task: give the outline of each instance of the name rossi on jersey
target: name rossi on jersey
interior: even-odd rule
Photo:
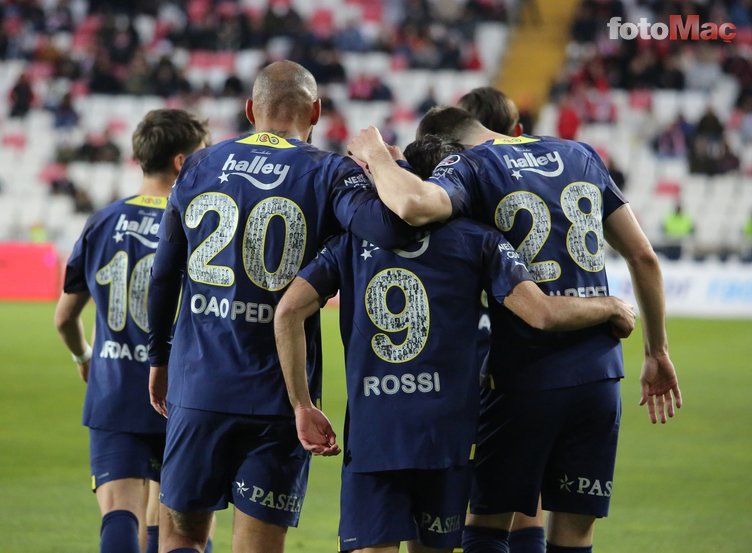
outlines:
[[[218,298],[214,296],[206,296],[202,294],[195,294],[191,297],[190,304],[191,312],[197,315],[211,316],[224,319],[228,318],[233,321],[238,320],[253,323],[272,323],[274,316],[274,306],[262,303],[247,302],[225,298]]]
[[[416,375],[411,373],[406,373],[399,375],[388,374],[381,377],[375,376],[365,376],[363,379],[363,392],[365,397],[385,395],[393,395],[399,393],[412,394],[418,392],[422,393],[439,392],[441,387],[440,384],[439,372],[430,373],[426,372],[422,372]]]

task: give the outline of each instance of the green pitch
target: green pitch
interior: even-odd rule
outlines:
[[[752,539],[752,410],[749,399],[752,388],[752,321],[670,320],[671,353],[679,370],[686,407],[666,426],[650,426],[645,411],[637,406],[641,346],[638,334],[625,343],[628,378],[623,383],[624,414],[611,516],[596,527],[596,551],[634,553],[657,551],[664,553],[747,553]],[[6,553],[74,553],[98,551],[99,512],[89,487],[87,432],[79,423],[84,388],[52,325],[53,305],[0,303],[0,550]],[[309,489],[299,529],[288,532],[288,552],[320,553],[336,551],[340,459],[316,458],[313,463]],[[324,311],[325,360],[324,407],[341,432],[344,408],[343,365],[335,310]],[[215,552],[230,551],[230,518],[227,511],[219,514]]]

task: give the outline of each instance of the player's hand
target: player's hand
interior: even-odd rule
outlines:
[[[312,406],[310,407],[295,407],[295,418],[298,438],[305,449],[315,455],[330,456],[338,455],[341,451],[336,442],[336,436],[330,422],[324,413],[320,410]]]
[[[407,161],[402,151],[399,147],[395,145],[385,144],[388,151],[390,155],[395,162],[400,160]]]
[[[640,406],[647,404],[650,420],[654,424],[660,419],[661,423],[667,423],[667,413],[669,418],[674,416],[675,410],[682,407],[682,398],[675,369],[667,353],[656,356],[646,356],[644,362],[640,378],[641,386],[641,393]]]
[[[164,366],[151,366],[150,370],[149,385],[150,402],[152,406],[158,413],[167,418],[167,404],[166,400],[168,384],[168,368],[165,364]]]
[[[611,296],[613,313],[609,321],[611,325],[613,335],[618,339],[625,339],[631,334],[635,327],[635,311],[633,306],[616,297]]]
[[[88,379],[90,367],[90,360],[78,364],[78,368],[80,377],[84,383],[88,383]]]
[[[368,164],[372,155],[385,152],[389,153],[381,135],[378,129],[374,126],[370,126],[366,129],[362,129],[356,136],[352,137],[347,147],[350,154],[367,164]]]

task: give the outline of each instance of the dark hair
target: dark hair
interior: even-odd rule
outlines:
[[[515,104],[502,92],[492,87],[479,87],[472,90],[460,98],[457,105],[475,116],[486,128],[499,133],[510,135],[514,135],[515,128],[519,121],[519,113]]]
[[[438,164],[449,155],[455,154],[463,151],[466,148],[461,144],[456,142],[444,141],[439,137],[434,135],[429,134],[409,144],[404,151],[404,156],[416,173],[421,179],[425,179],[429,178]]]
[[[474,127],[480,125],[476,118],[470,113],[461,108],[449,106],[435,107],[428,111],[419,124],[416,134],[416,139],[419,140],[428,135],[434,135],[447,142],[457,142],[462,143],[466,133]]]
[[[181,153],[187,155],[193,152],[203,143],[210,143],[210,137],[206,121],[201,121],[194,115],[182,110],[172,109],[159,109],[148,112],[138,125],[132,137],[133,156],[139,163],[145,175],[163,172],[169,170],[175,156]]]

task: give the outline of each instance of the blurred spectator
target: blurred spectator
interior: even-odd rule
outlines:
[[[653,141],[653,146],[654,150],[659,157],[665,157],[669,158],[678,157],[685,157],[688,152],[688,145],[689,139],[693,132],[692,126],[687,122],[682,115],[678,115],[676,120],[658,134]]]
[[[74,159],[78,161],[118,163],[121,158],[121,150],[112,140],[110,131],[105,130],[103,134],[90,133],[86,138],[83,144],[77,148],[74,155]]]
[[[716,47],[709,45],[699,45],[694,56],[688,61],[685,73],[686,86],[690,89],[709,91],[713,89],[722,75],[721,66],[719,60],[719,54]]]
[[[377,76],[373,75],[361,74],[350,82],[348,88],[349,96],[351,100],[372,101],[390,101],[393,97],[392,93],[388,86]]]
[[[722,174],[739,168],[739,159],[731,151],[724,135],[724,127],[714,111],[709,107],[698,123],[691,144],[689,155],[689,172],[710,175]]]
[[[595,41],[598,30],[602,28],[603,23],[596,15],[593,7],[590,2],[583,2],[574,19],[571,30],[571,35],[575,42],[582,43],[591,43]]]
[[[694,232],[694,224],[692,218],[682,211],[682,205],[677,202],[674,209],[671,213],[667,214],[662,223],[662,228],[665,240],[662,250],[665,256],[669,259],[675,260],[681,257],[684,243],[686,238],[690,237]]]
[[[151,93],[151,71],[144,52],[140,50],[134,54],[128,69],[127,74],[123,82],[124,91],[128,94],[140,96]]]
[[[328,149],[339,153],[344,152],[349,133],[345,118],[339,110],[333,109],[329,114],[328,118],[329,122],[325,134]]]
[[[349,19],[343,28],[338,31],[333,38],[334,45],[338,50],[348,52],[366,52],[369,48],[369,44],[364,37],[359,27],[359,23],[357,19]]]
[[[26,116],[31,107],[34,100],[34,95],[30,79],[28,74],[24,72],[18,78],[11,90],[9,95],[10,105],[9,117],[14,118],[22,118]]]
[[[173,63],[169,57],[163,56],[152,70],[151,80],[152,86],[151,92],[159,96],[166,97],[170,97],[182,93],[186,93],[191,91],[191,85]]]
[[[624,190],[624,188],[626,181],[624,173],[618,168],[612,158],[608,158],[606,165],[608,171],[612,179],[616,185],[620,190]]]
[[[122,83],[116,75],[115,70],[106,52],[100,51],[96,56],[89,78],[88,87],[90,92],[98,94],[120,94],[123,89]]]
[[[263,26],[269,37],[284,36],[292,38],[302,36],[305,31],[305,26],[301,17],[290,4],[289,0],[270,0],[268,8],[264,16],[263,22]]]
[[[231,74],[225,79],[220,96],[231,97],[241,97],[245,95],[247,91],[246,86],[240,78],[235,74]]]
[[[78,126],[79,116],[73,105],[72,97],[70,93],[64,94],[59,103],[53,110],[53,126],[57,129],[66,129]]]
[[[398,141],[398,135],[394,126],[394,122],[392,117],[387,117],[378,127],[383,139],[386,144],[396,145]]]
[[[94,206],[92,201],[87,192],[83,189],[77,188],[75,191],[73,199],[74,201],[74,212],[81,214],[88,214],[94,212]]]
[[[742,260],[746,262],[752,262],[752,213],[751,211],[742,227]]]
[[[420,101],[416,107],[416,111],[417,115],[421,117],[425,115],[430,109],[438,105],[438,101],[435,96],[435,91],[432,85],[428,87],[426,96]]]
[[[580,117],[574,106],[574,102],[571,95],[566,95],[560,103],[557,127],[558,136],[564,139],[575,140],[578,132],[581,121]]]

